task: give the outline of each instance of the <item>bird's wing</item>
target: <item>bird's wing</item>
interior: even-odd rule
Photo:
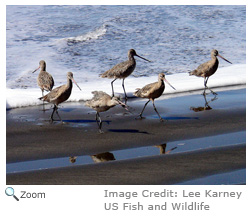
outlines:
[[[206,62],[198,66],[198,68],[196,69],[199,75],[201,75],[208,71],[209,71],[210,67],[210,65],[209,61],[207,62]]]
[[[50,91],[51,91],[54,85],[54,80],[52,76],[48,72],[44,72],[43,75],[44,76],[39,76],[38,78],[41,84],[45,90]]]
[[[153,88],[157,82],[153,82],[155,83],[151,83],[146,85],[142,88],[141,89],[137,89],[137,92],[136,90],[135,95],[139,97],[139,96],[143,97],[147,97],[149,93]]]
[[[111,98],[108,94],[102,91],[94,91],[92,92],[93,96],[92,100],[98,100],[105,97],[109,98],[107,97]]]
[[[143,92],[146,93],[144,92],[149,92],[155,85],[157,82],[153,82],[155,83],[152,83],[145,85],[142,89]]]
[[[102,91],[93,91],[92,93],[94,94],[93,98],[89,100],[88,99],[85,103],[86,106],[96,109],[94,108],[99,108],[107,105],[107,101],[110,100],[111,100],[111,96],[110,96],[106,93]]]
[[[127,70],[129,66],[128,65],[128,61],[123,61],[125,62],[122,62],[116,65],[102,74],[101,73],[101,77],[109,77],[107,78],[119,77],[121,73],[125,72]]]
[[[61,85],[63,86],[60,86],[56,88],[55,88],[50,92],[46,95],[44,96],[43,100],[49,102],[51,102],[57,99],[62,92],[65,88],[65,85]]]

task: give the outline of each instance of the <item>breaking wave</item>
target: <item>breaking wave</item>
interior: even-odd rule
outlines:
[[[92,40],[95,40],[101,37],[106,34],[107,30],[106,27],[108,26],[104,24],[103,26],[102,24],[102,26],[98,28],[93,31],[89,32],[85,34],[74,37],[65,38],[62,40],[66,40],[68,44],[69,43],[75,43],[84,42]]]

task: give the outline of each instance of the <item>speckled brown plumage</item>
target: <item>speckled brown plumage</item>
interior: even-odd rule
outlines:
[[[112,98],[114,95],[113,82],[117,79],[123,79],[122,84],[123,89],[124,91],[125,97],[127,100],[127,95],[124,86],[124,79],[130,75],[134,70],[136,66],[136,62],[134,58],[134,56],[136,56],[150,62],[150,61],[136,54],[136,52],[134,49],[130,49],[128,52],[128,60],[120,63],[116,65],[102,74],[101,75],[102,78],[106,78],[115,79],[111,82],[112,90]]]
[[[139,87],[136,92],[134,94],[135,96],[143,98],[148,98],[149,100],[148,100],[139,116],[142,118],[142,114],[145,108],[150,101],[150,100],[153,102],[153,106],[161,121],[163,121],[156,108],[154,102],[155,99],[160,97],[163,94],[165,87],[164,81],[170,85],[174,90],[175,88],[165,79],[165,75],[164,73],[160,73],[158,76],[158,81],[147,85],[140,89]]]
[[[208,61],[198,66],[197,69],[193,70],[194,71],[189,72],[189,75],[194,75],[198,77],[203,77],[204,79],[204,83],[205,89],[203,93],[204,95],[207,87],[214,95],[218,94],[214,92],[210,89],[207,86],[207,82],[210,76],[211,76],[217,71],[219,63],[217,56],[221,57],[223,59],[231,64],[233,64],[227,60],[219,54],[217,50],[213,49],[211,52],[211,60]]]
[[[37,78],[37,83],[40,88],[42,92],[42,94],[44,90],[49,91],[51,91],[54,85],[54,80],[51,74],[49,74],[46,70],[46,62],[43,60],[42,59],[39,63],[39,68],[37,68],[34,72],[38,70],[40,67],[40,72]]]
[[[98,125],[100,134],[104,132],[101,130],[102,124],[101,118],[99,112],[103,112],[108,110],[113,107],[119,104],[125,108],[126,105],[120,101],[117,97],[112,97],[106,93],[102,91],[93,91],[92,94],[93,94],[93,98],[85,102],[85,105],[95,110],[96,112],[96,121]]]
[[[72,81],[76,84],[79,89],[81,90],[80,88],[73,78],[73,74],[72,72],[68,72],[67,75],[67,84],[65,84],[53,89],[53,90],[46,95],[38,99],[49,102],[54,104],[54,108],[51,117],[51,121],[53,121],[53,115],[55,111],[57,111],[56,112],[62,122],[57,110],[59,104],[65,101],[70,97],[72,89]]]
[[[54,85],[54,80],[51,74],[49,74],[46,70],[46,62],[43,60],[42,59],[39,63],[39,67],[33,71],[33,73],[39,69],[40,69],[40,72],[37,78],[37,83],[40,88],[42,92],[42,98],[44,95],[44,90],[47,91],[51,91]],[[43,104],[43,111],[45,111],[44,105],[44,101]]]

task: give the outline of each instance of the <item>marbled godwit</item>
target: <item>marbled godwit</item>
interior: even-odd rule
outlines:
[[[96,112],[96,121],[98,125],[100,134],[104,132],[101,130],[102,124],[101,118],[99,112],[103,112],[108,110],[113,107],[119,104],[127,110],[126,105],[120,101],[117,97],[112,97],[106,93],[102,91],[93,91],[92,94],[94,95],[92,99],[86,101],[85,104],[87,106],[95,110]]]
[[[190,110],[193,110],[195,112],[199,112],[209,110],[213,109],[211,108],[213,107],[210,107],[209,103],[217,99],[218,99],[216,94],[215,96],[214,94],[214,96],[211,100],[207,101],[206,96],[206,94],[203,94],[203,95],[205,102],[205,106],[194,107],[190,107]]]
[[[39,63],[39,67],[32,72],[33,73],[37,71],[40,67],[40,72],[37,78],[37,83],[40,88],[42,92],[42,98],[44,95],[44,90],[49,91],[51,91],[54,85],[54,80],[52,76],[47,72],[46,71],[46,62],[43,60],[42,59]],[[45,110],[44,105],[44,100],[43,103],[43,110]]]
[[[119,79],[123,79],[122,84],[125,96],[125,100],[127,100],[127,95],[125,90],[124,83],[125,78],[129,76],[134,70],[136,65],[136,60],[135,62],[134,56],[136,56],[146,61],[150,62],[152,62],[138,55],[134,49],[130,49],[128,52],[128,60],[120,63],[116,65],[109,70],[100,75],[103,78],[108,77],[106,78],[111,78],[115,79],[111,82],[112,92],[112,98],[114,95],[113,82],[119,78]]]
[[[164,144],[158,145],[153,146],[156,147],[160,149],[160,154],[165,154],[166,146],[167,146],[165,142]]]
[[[78,85],[73,78],[73,74],[72,72],[68,72],[67,75],[67,84],[60,86],[52,90],[51,92],[44,96],[38,99],[45,101],[53,103],[54,105],[53,111],[51,115],[51,120],[53,123],[53,117],[55,110],[57,114],[61,121],[62,123],[62,120],[58,113],[58,105],[63,102],[67,100],[70,97],[72,89],[72,80],[76,85],[81,91],[81,89]]]
[[[204,83],[205,89],[203,93],[204,96],[205,94],[206,88],[210,90],[212,94],[217,95],[217,93],[216,93],[209,88],[208,88],[207,84],[209,77],[215,73],[218,68],[219,62],[217,58],[217,56],[221,57],[224,60],[231,64],[233,64],[232,63],[220,55],[217,50],[213,49],[211,52],[211,60],[202,64],[198,66],[198,68],[190,72],[189,71],[189,75],[194,75],[198,77],[203,77],[204,79]]]
[[[150,101],[150,99],[153,103],[153,106],[160,119],[160,121],[163,121],[156,108],[154,102],[155,99],[160,97],[162,94],[165,88],[164,80],[167,84],[169,84],[175,91],[175,88],[165,79],[165,75],[164,73],[160,73],[158,76],[158,82],[152,83],[147,85],[140,89],[139,87],[136,92],[134,94],[135,96],[143,98],[147,98],[149,99],[144,106],[144,107],[140,114],[139,113],[140,118],[142,118],[142,114],[145,108]]]
[[[166,145],[167,147],[166,143],[163,144],[154,146],[160,149],[160,155],[164,154],[168,154],[172,151],[176,149],[178,147],[171,148],[170,150],[166,151]]]
[[[97,155],[92,155],[91,157],[95,163],[105,162],[109,161],[113,161],[116,160],[113,154],[109,152],[104,152],[106,153],[95,154]]]
[[[71,163],[75,163],[77,158],[76,156],[73,156],[69,157],[70,164]]]

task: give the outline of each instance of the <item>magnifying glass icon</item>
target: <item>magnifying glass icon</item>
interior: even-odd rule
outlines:
[[[18,202],[19,200],[14,194],[14,189],[11,187],[7,187],[5,190],[5,194],[8,196],[13,196]]]

